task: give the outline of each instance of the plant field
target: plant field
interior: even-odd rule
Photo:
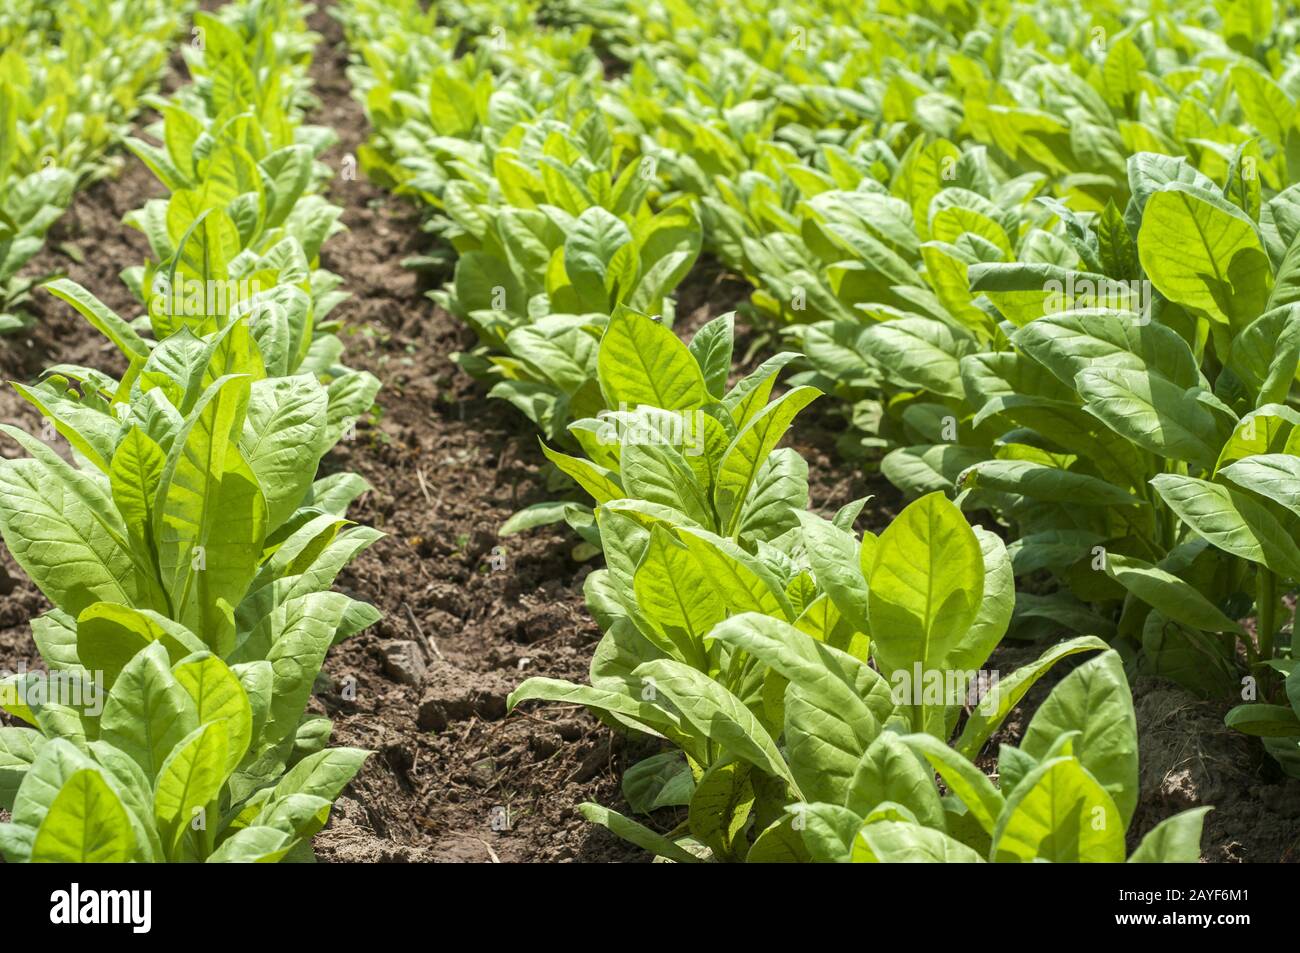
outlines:
[[[0,400],[0,856],[7,862],[1287,862],[1300,858],[1300,676],[1291,645],[1300,560],[1300,44],[1295,8],[1273,0],[1028,2],[564,0],[258,0],[170,3],[9,3],[0,25]]]

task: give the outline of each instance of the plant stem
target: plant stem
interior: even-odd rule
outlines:
[[[1275,631],[1277,627],[1276,616],[1277,602],[1276,575],[1261,566],[1257,573],[1257,638],[1260,662],[1266,665],[1273,657]],[[1270,680],[1269,669],[1265,668],[1260,673],[1261,683]]]

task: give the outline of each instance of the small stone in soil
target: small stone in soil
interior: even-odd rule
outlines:
[[[470,779],[474,784],[485,788],[491,785],[495,777],[496,769],[494,761],[488,757],[472,764],[470,768]]]
[[[423,679],[426,669],[423,652],[418,643],[408,640],[392,640],[381,643],[380,648],[384,661],[384,671],[390,678],[407,685],[418,686]]]

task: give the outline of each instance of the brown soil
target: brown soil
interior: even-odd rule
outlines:
[[[1144,833],[1168,816],[1191,807],[1210,804],[1216,808],[1206,817],[1202,859],[1213,862],[1300,862],[1300,780],[1285,778],[1258,741],[1226,728],[1223,719],[1230,705],[1199,700],[1168,681],[1141,677],[1134,686],[1141,763],[1139,804],[1132,830]]]
[[[646,753],[637,744],[609,731],[580,709],[546,704],[505,717],[506,694],[530,674],[583,680],[599,631],[583,611],[582,582],[593,565],[572,559],[573,536],[561,528],[500,540],[496,530],[516,509],[549,496],[532,425],[503,402],[489,400],[446,357],[472,343],[470,332],[430,302],[402,259],[424,251],[418,211],[367,184],[339,178],[329,188],[350,230],[329,242],[322,263],[342,276],[353,297],[335,312],[347,327],[348,362],[374,372],[384,382],[376,414],[327,460],[325,469],[356,469],[375,487],[359,503],[353,516],[389,534],[345,572],[340,586],[380,607],[385,620],[330,653],[327,685],[312,704],[335,719],[335,743],[363,746],[376,752],[339,802],[329,827],[315,839],[318,855],[328,861],[644,861],[645,854],[584,821],[575,806],[588,799],[626,811],[618,785],[623,766]],[[1255,743],[1222,730],[1222,714],[1161,683],[1139,684],[1137,700],[1143,759],[1143,791],[1135,831],[1193,803],[1218,803],[1207,824],[1206,860],[1291,860],[1298,830],[1296,782],[1282,783]],[[142,237],[119,224],[122,215],[160,189],[140,163],[128,158],[121,175],[82,192],[34,268],[62,268],[125,315],[137,310],[116,274],[147,254]],[[857,524],[878,531],[902,505],[887,483],[839,460],[835,447],[840,421],[827,399],[800,417],[792,442],[810,460],[813,506],[827,514],[860,495],[877,495]],[[34,307],[41,321],[29,335],[0,342],[0,374],[26,380],[56,360],[119,369],[113,353],[65,305],[47,298]],[[325,36],[312,72],[321,106],[311,119],[336,129],[342,142],[324,158],[337,170],[365,136],[365,117],[348,93],[341,33],[333,19],[317,13],[311,25]],[[678,329],[688,331],[745,300],[748,286],[705,261],[682,287]],[[18,572],[9,592],[0,592],[0,669],[36,662],[27,622],[47,604]],[[13,393],[0,395],[0,418],[32,426],[37,419]],[[81,263],[57,251],[64,242],[85,252]],[[1002,737],[1015,737],[1020,722],[1012,721]],[[661,827],[680,819],[665,811]]]

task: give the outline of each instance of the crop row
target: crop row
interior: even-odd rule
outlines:
[[[42,249],[47,231],[68,207],[75,190],[105,173],[105,151],[120,140],[142,105],[142,95],[159,80],[172,42],[185,20],[188,4],[171,4],[154,0],[81,0],[53,5],[27,0],[18,0],[0,10],[0,148],[0,334],[19,330],[31,321],[19,309],[42,277],[19,276],[20,270]]]
[[[428,228],[455,252],[452,282],[432,297],[475,329],[481,346],[457,359],[538,424],[552,461],[598,504],[544,503],[518,514],[506,532],[563,518],[607,559],[587,580],[587,604],[604,631],[587,687],[531,679],[512,696],[581,702],[614,724],[666,738],[670,749],[629,770],[623,790],[636,811],[686,806],[689,819],[666,837],[592,804],[587,816],[671,859],[1120,859],[1136,795],[1137,752],[1128,677],[1156,673],[1207,695],[1250,700],[1227,716],[1293,770],[1300,727],[1282,594],[1299,575],[1300,465],[1294,451],[1294,197],[1286,148],[1296,126],[1289,24],[1273,23],[1270,3],[1120,14],[1095,3],[1082,18],[1039,7],[881,4],[867,21],[841,4],[524,4],[384,5],[354,0],[340,12],[355,55],[351,78],[375,130],[360,159],[372,178],[428,204]],[[840,397],[864,448],[883,450],[882,472],[915,500],[879,538],[852,530],[861,501],[829,520],[807,513],[807,464],[778,440],[819,391]],[[715,319],[684,345],[671,330],[673,292],[703,248],[755,286],[745,314],[759,330],[794,343],[730,389],[733,317]],[[1004,633],[1039,639],[1064,630],[1076,634],[986,692],[963,720],[961,692],[925,697],[924,675],[977,675]],[[1010,709],[1055,660],[1073,651],[1100,651],[1058,684],[1018,748],[1001,748],[996,785],[970,764]],[[1146,859],[1194,859],[1203,810],[1168,819],[1139,850]],[[985,511],[1009,532],[1007,548],[961,512]],[[800,372],[776,401],[772,385],[786,364]]]
[[[151,257],[121,276],[140,302],[139,318],[120,317],[84,288],[62,278],[46,285],[113,345],[119,376],[98,368],[55,365],[33,386],[14,385],[47,421],[41,439],[9,425],[3,429],[28,455],[0,462],[0,532],[14,557],[53,605],[31,627],[47,672],[21,672],[0,683],[0,705],[31,727],[0,727],[0,803],[12,816],[0,829],[0,852],[7,861],[272,861],[310,856],[310,837],[326,823],[332,802],[366,759],[366,751],[328,747],[332,724],[305,709],[328,648],[378,620],[376,609],[330,589],[339,571],[381,534],[347,520],[348,505],[368,486],[351,472],[314,479],[320,459],[371,406],[379,382],[344,366],[329,312],[345,295],[336,276],[319,267],[319,246],[340,228],[339,210],[317,192],[329,170],[317,160],[334,133],[302,121],[311,100],[307,72],[315,40],[296,0],[249,0],[194,15],[196,43],[183,49],[191,81],[157,106],[161,122],[127,144],[157,176],[166,192],[126,217],[147,238]]]

